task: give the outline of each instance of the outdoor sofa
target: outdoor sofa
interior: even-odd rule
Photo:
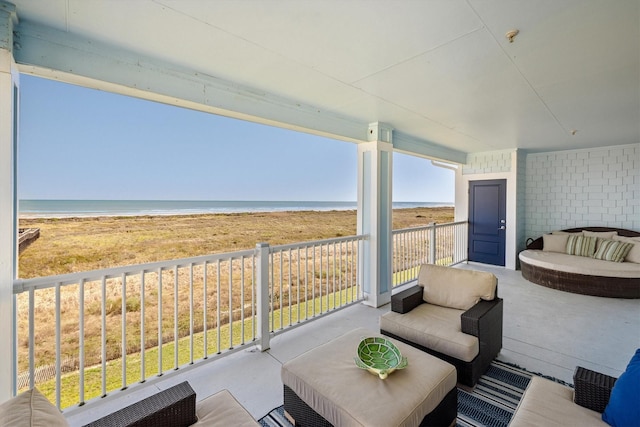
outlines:
[[[380,317],[380,332],[386,335],[411,345],[450,363],[457,368],[457,382],[473,387],[502,348],[503,314],[503,300],[497,297],[497,278],[492,273],[426,264],[420,266],[417,284],[392,296],[391,310]]]
[[[604,227],[581,227],[554,231],[529,242],[526,250],[520,252],[519,257],[523,277],[527,280],[539,285],[563,291],[595,296],[621,298],[640,298],[640,233],[632,230]]]
[[[89,424],[84,427],[134,427],[154,427],[219,426],[230,425],[242,427],[260,426],[237,400],[225,389],[196,404],[196,394],[186,381],[110,414]],[[0,405],[0,425],[16,427],[69,427],[66,419],[54,405],[36,389],[31,389]]]
[[[638,349],[619,379],[580,367],[576,368],[574,375],[574,389],[545,378],[533,376],[510,422],[509,427],[566,426],[579,426],[583,427],[596,426],[632,427],[640,425],[640,349]]]

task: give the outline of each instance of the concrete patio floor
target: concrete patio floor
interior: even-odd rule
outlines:
[[[498,295],[504,299],[504,328],[503,347],[498,358],[503,361],[571,383],[575,366],[581,366],[618,377],[622,373],[635,350],[640,347],[640,300],[611,299],[566,293],[535,285],[523,279],[520,272],[478,264],[463,264],[459,268],[490,271],[499,278]],[[271,340],[271,349],[262,353],[254,346],[219,359],[197,365],[132,388],[127,392],[67,411],[67,418],[73,426],[80,426],[166,388],[186,380],[190,383],[200,400],[222,389],[228,389],[257,420],[283,403],[280,369],[283,363],[356,327],[364,327],[378,332],[378,317],[390,309],[389,305],[376,309],[361,304],[357,304],[278,335]]]

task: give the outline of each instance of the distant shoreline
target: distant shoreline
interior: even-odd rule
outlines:
[[[55,219],[109,217],[172,216],[218,214],[258,213],[279,212],[308,212],[348,211],[357,209],[357,202],[327,201],[194,201],[142,200],[20,200],[19,219]],[[448,207],[454,207],[454,203],[440,202],[393,202],[393,209]]]

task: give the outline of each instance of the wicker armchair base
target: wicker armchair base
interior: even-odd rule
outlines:
[[[153,395],[136,403],[110,414],[87,425],[85,427],[184,427],[192,425],[197,421],[196,414],[196,394],[186,381],[177,385]]]
[[[574,373],[574,402],[579,405],[600,413],[603,413],[609,401],[612,389],[617,379],[613,377],[581,367],[577,367]]]
[[[290,388],[284,385],[284,411],[293,419],[296,426],[307,427],[332,427],[330,423],[310,407]],[[432,426],[448,426],[454,424],[457,414],[457,389],[454,387],[434,410],[425,416],[420,424],[421,427]]]

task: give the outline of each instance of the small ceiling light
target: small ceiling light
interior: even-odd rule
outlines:
[[[575,134],[579,131],[578,130],[574,129],[572,130],[571,131],[571,135],[577,135]]]
[[[513,43],[515,37],[519,34],[519,30],[518,29],[514,29],[509,31],[505,34],[506,39],[510,42],[508,43]]]

